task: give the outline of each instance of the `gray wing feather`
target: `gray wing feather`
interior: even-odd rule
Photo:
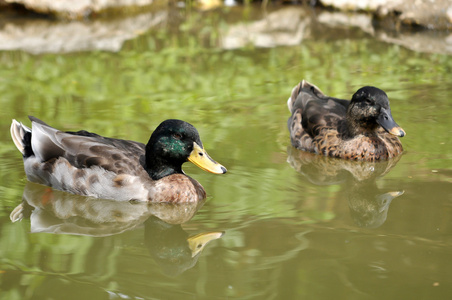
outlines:
[[[72,165],[78,168],[90,167],[96,165],[113,172],[118,173],[129,173],[136,169],[140,164],[141,156],[143,156],[145,151],[145,145],[137,142],[116,139],[106,138],[93,134],[89,136],[63,132],[51,127],[35,118],[32,123],[32,147],[35,154],[38,159],[43,162],[54,158],[63,157]]]

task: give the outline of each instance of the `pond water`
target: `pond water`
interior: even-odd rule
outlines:
[[[259,31],[263,18],[288,9],[276,7],[265,13],[257,7],[235,8],[203,13],[188,9],[171,10],[158,22],[126,39],[116,51],[78,49],[61,53],[36,48],[0,52],[0,196],[0,299],[450,299],[452,295],[452,106],[452,59],[449,55],[414,52],[398,45],[383,42],[355,27],[332,27],[316,22],[315,16],[295,18],[278,16],[290,27],[274,26],[272,35]],[[33,115],[60,129],[69,130],[85,129],[107,136],[146,142],[154,128],[164,119],[175,118],[186,120],[196,126],[209,154],[229,169],[226,175],[208,174],[188,163],[184,167],[185,172],[199,181],[208,193],[207,201],[196,206],[152,206],[91,199],[70,195],[27,182],[20,155],[11,140],[9,130],[12,117],[29,126],[27,115]],[[395,121],[408,133],[402,140],[405,152],[396,160],[375,164],[350,163],[303,153],[291,148],[286,123],[289,114],[286,103],[293,87],[302,79],[312,82],[329,95],[347,99],[361,86],[374,85],[388,92]],[[191,247],[194,240],[201,248]]]

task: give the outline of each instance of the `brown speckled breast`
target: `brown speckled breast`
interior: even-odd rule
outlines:
[[[402,145],[397,137],[391,135],[383,131],[376,135],[372,136],[358,135],[351,138],[345,138],[339,133],[337,129],[324,127],[320,131],[318,135],[313,138],[312,143],[313,152],[327,156],[351,160],[368,161],[375,161],[384,160],[395,157],[403,152]]]
[[[206,193],[204,189],[199,182],[183,174],[174,174],[155,181],[153,192],[149,196],[149,201],[154,202],[179,203],[193,203],[202,200],[206,198]]]

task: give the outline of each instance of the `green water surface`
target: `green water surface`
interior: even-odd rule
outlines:
[[[250,45],[233,50],[222,50],[217,41],[226,25],[220,12],[200,14],[193,12],[184,16],[183,22],[162,24],[125,43],[119,52],[94,51],[35,55],[20,51],[0,51],[0,299],[380,299],[450,299],[452,295],[452,58],[446,55],[419,53],[379,41],[355,29],[326,29],[305,39],[297,45],[261,48]],[[226,175],[209,174],[187,163],[183,169],[202,184],[208,193],[208,199],[193,218],[180,224],[167,225],[154,217],[141,217],[142,207],[110,208],[108,202],[90,211],[85,201],[27,183],[20,155],[11,140],[9,130],[12,117],[29,126],[27,115],[33,115],[60,129],[69,130],[85,129],[107,136],[147,142],[151,132],[162,121],[169,118],[184,119],[198,128],[205,147],[213,158],[228,168]],[[394,118],[407,134],[402,140],[405,151],[398,161],[374,165],[351,165],[304,155],[291,148],[286,123],[289,114],[286,103],[293,87],[302,79],[307,79],[329,95],[347,99],[361,86],[373,85],[385,90],[389,97]],[[187,236],[221,230],[225,235],[212,241],[195,258],[185,252]],[[49,200],[73,207],[72,214],[58,216],[44,209]],[[92,222],[83,216],[99,215],[112,209],[116,220]],[[11,222],[10,214],[25,198],[23,221]],[[237,17],[249,20],[250,11],[236,11]]]

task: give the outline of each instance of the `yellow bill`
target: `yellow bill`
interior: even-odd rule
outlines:
[[[193,150],[188,158],[188,160],[203,170],[206,171],[216,174],[223,174],[227,172],[227,169],[223,166],[212,159],[207,153],[204,149],[195,142],[194,142],[193,146]]]

